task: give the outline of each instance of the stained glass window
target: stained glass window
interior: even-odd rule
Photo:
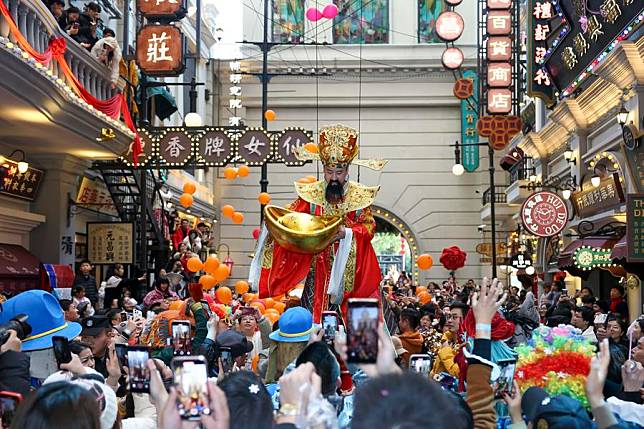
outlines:
[[[339,12],[338,16],[334,19],[333,32],[333,37],[334,43],[341,44],[377,44],[388,43],[389,39],[389,0],[334,0],[334,3],[338,6]]]
[[[435,24],[438,17],[445,9],[445,4],[444,0],[418,0],[418,37],[419,43],[443,43],[436,33]]]
[[[287,42],[301,42],[304,34],[305,10],[305,0],[273,0],[273,41],[282,43]]]

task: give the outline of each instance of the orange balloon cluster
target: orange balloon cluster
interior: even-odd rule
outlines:
[[[179,198],[179,202],[184,208],[188,208],[192,206],[193,202],[194,202],[193,197],[190,193],[183,193]]]
[[[200,277],[199,282],[202,285],[204,290],[209,290],[213,288],[216,284],[217,282],[215,278],[211,275],[207,274]]]
[[[192,182],[188,182],[184,184],[183,189],[184,193],[191,194],[191,195],[195,193],[197,188],[196,189],[196,185]]]
[[[245,281],[241,280],[235,283],[235,291],[237,294],[242,295],[246,294],[249,290],[249,284]]]
[[[231,218],[235,212],[235,210],[233,206],[231,205],[224,205],[221,210],[223,216]]]
[[[216,290],[215,295],[218,301],[226,305],[230,304],[232,301],[232,294],[231,290],[227,287],[225,286],[221,286]]]
[[[231,180],[235,179],[238,175],[238,169],[233,167],[227,167],[223,170],[223,174],[226,179]]]
[[[220,262],[218,258],[214,255],[210,255],[206,260],[204,264],[204,270],[209,274],[214,274],[220,265]]]
[[[265,192],[263,192],[258,195],[258,200],[260,204],[265,205],[269,204],[271,200],[272,199],[270,194]]]
[[[419,300],[422,304],[426,304],[430,302],[432,298],[428,291],[423,291],[418,294],[418,298]]]
[[[237,175],[240,177],[246,177],[250,174],[249,173],[250,170],[248,166],[244,164],[245,165],[240,165],[237,169]]]
[[[201,271],[204,267],[204,265],[200,258],[196,256],[192,256],[187,262],[188,271],[195,272]]]
[[[416,263],[419,269],[424,270],[429,270],[433,265],[433,261],[432,257],[428,254],[422,254],[417,258]]]
[[[221,282],[227,279],[230,274],[230,269],[227,265],[221,264],[217,267],[217,268],[212,274],[217,282]]]

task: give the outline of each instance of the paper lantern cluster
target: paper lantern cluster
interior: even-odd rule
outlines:
[[[321,11],[314,7],[310,7],[306,12],[306,18],[310,21],[315,22],[320,20],[324,18],[327,19],[332,19],[336,17],[339,12],[338,7],[334,4],[329,4]]]
[[[223,216],[231,219],[233,223],[238,224],[239,224],[243,223],[244,219],[244,217],[243,213],[235,211],[234,207],[231,205],[224,205],[221,210]]]
[[[194,201],[193,195],[197,190],[196,186],[193,182],[189,182],[184,184],[183,189],[183,194],[179,198],[179,203],[185,208],[191,207]]]

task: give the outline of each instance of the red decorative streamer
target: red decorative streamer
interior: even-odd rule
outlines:
[[[100,100],[95,97],[88,91],[84,87],[78,80],[71,70],[64,56],[66,49],[66,42],[64,38],[60,37],[51,39],[47,50],[41,54],[35,50],[21,33],[4,2],[0,0],[0,11],[8,24],[11,32],[14,36],[19,46],[32,57],[41,64],[48,65],[53,57],[56,59],[61,69],[72,89],[75,93],[87,103],[106,115],[113,119],[118,120],[121,114],[126,125],[135,135],[132,151],[133,153],[133,163],[135,167],[138,165],[138,157],[142,153],[142,149],[140,137],[133,122],[127,103],[123,94],[119,93],[106,100]]]
[[[590,361],[589,357],[580,354],[576,352],[562,352],[544,357],[535,362],[520,366],[516,371],[522,373],[521,380],[541,380],[548,373],[552,371],[556,373],[563,372],[568,376],[580,375],[587,376],[590,370]]]

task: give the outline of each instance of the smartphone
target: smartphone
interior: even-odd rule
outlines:
[[[412,354],[409,359],[409,369],[414,372],[422,374],[429,374],[431,370],[432,366],[432,362],[431,357],[427,354]]]
[[[150,374],[145,363],[149,360],[149,351],[147,347],[143,346],[129,346],[127,350],[127,357],[130,380],[130,392],[149,393],[150,378]]]
[[[128,366],[127,359],[127,349],[128,349],[127,345],[123,344],[115,344],[115,351],[121,367],[124,366]]]
[[[132,311],[133,317],[136,318],[141,318],[143,317],[143,313],[139,310],[135,308]]]
[[[126,311],[123,311],[120,313],[121,317],[121,321],[123,322],[127,322],[128,320],[128,316]]]
[[[516,365],[515,361],[499,362],[500,373],[497,379],[493,381],[494,399],[502,399],[506,393],[510,395],[512,394],[513,386],[513,382]]]
[[[2,424],[2,429],[9,428],[11,424],[19,404],[22,400],[22,395],[18,393],[14,392],[4,391],[0,391],[0,420]]]
[[[67,363],[71,362],[72,357],[67,338],[60,336],[53,336],[52,339],[54,353],[55,357],[58,367],[60,367],[60,364]]]
[[[185,356],[191,354],[191,326],[189,320],[175,320],[171,322],[172,342],[175,357],[176,356]]]
[[[598,314],[596,314],[594,318],[594,325],[600,325],[605,324],[607,320],[608,314],[604,314],[600,313]]]
[[[348,330],[347,334],[348,360],[349,363],[375,363],[377,359],[378,349],[379,304],[377,299],[359,299],[350,299],[348,303]]]
[[[227,373],[231,371],[234,365],[234,361],[232,353],[232,349],[229,347],[220,347],[220,356],[224,373]]]
[[[207,385],[208,376],[206,360],[203,356],[191,356],[189,357],[174,357],[171,363],[174,375],[174,383],[177,393],[177,409],[182,419],[189,420],[200,420],[201,415],[211,415],[210,402]]]
[[[324,334],[323,341],[328,344],[332,344],[335,338],[335,336],[338,326],[338,317],[336,312],[330,311],[323,311],[322,314],[322,327],[324,330]]]

